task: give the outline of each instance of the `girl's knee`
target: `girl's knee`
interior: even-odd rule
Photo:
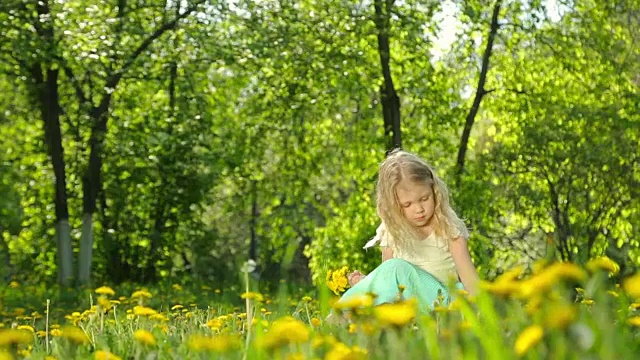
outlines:
[[[415,270],[415,266],[409,262],[403,259],[396,258],[392,258],[383,262],[380,266],[390,269],[401,270]]]

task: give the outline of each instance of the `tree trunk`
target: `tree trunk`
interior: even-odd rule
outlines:
[[[390,68],[390,47],[389,43],[390,23],[391,9],[393,5],[393,0],[376,0],[374,1],[375,15],[375,23],[377,31],[378,49],[384,82],[380,87],[381,103],[383,110],[384,128],[385,134],[389,140],[387,147],[387,152],[402,147],[401,137],[400,108],[400,100],[395,90],[392,76]]]
[[[92,118],[94,125],[91,132],[89,162],[83,178],[83,217],[82,234],[80,244],[78,279],[81,284],[88,284],[91,274],[93,247],[93,216],[96,210],[96,205],[98,196],[101,189],[101,181],[102,149],[106,133],[108,104],[110,100],[110,96],[106,95],[100,107],[96,108],[92,111]]]
[[[80,244],[80,251],[78,261],[78,280],[80,284],[88,284],[90,280],[93,240],[93,214],[88,213],[84,213],[82,221],[82,230]]]
[[[252,260],[257,261],[256,256],[257,258],[257,222],[259,214],[258,214],[257,191],[257,181],[253,180],[251,184],[251,202],[252,200],[250,223],[250,244],[248,258]]]
[[[53,167],[55,182],[55,205],[56,225],[55,223],[57,245],[58,281],[63,286],[68,286],[73,276],[73,257],[70,234],[69,217],[66,186],[66,173],[60,125],[60,110],[58,86],[59,69],[53,69],[51,58],[37,59],[29,68],[33,84],[33,93],[38,102],[43,122],[45,142],[48,155]],[[33,24],[37,34],[48,49],[54,49],[55,45],[54,32],[50,11],[47,0],[37,2],[36,8],[38,17]]]
[[[494,41],[499,28],[498,19],[501,6],[501,0],[498,0],[494,6],[492,16],[486,47],[483,55],[479,79],[474,98],[473,103],[466,118],[465,124],[462,135],[457,158],[456,172],[457,182],[459,182],[465,166],[465,160],[470,134],[483,97],[488,91],[484,88]]]

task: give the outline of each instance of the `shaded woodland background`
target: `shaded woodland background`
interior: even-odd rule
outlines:
[[[313,1],[117,0],[4,0],[0,6],[0,273],[6,279],[71,284],[173,281],[200,281],[223,285],[237,282],[239,269],[249,257],[258,260],[257,275],[269,282],[284,278],[304,282],[321,277],[325,269],[345,265],[369,271],[380,261],[378,252],[360,250],[377,228],[374,192],[377,166],[389,149],[399,146],[428,158],[449,185],[455,207],[472,230],[471,251],[483,277],[490,278],[516,263],[528,265],[543,257],[580,262],[604,253],[622,265],[621,276],[639,268],[640,148],[640,1],[430,0]],[[454,41],[442,46],[443,37]]]

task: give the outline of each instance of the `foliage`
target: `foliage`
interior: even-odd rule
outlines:
[[[251,256],[259,263],[255,275],[276,285],[281,279],[318,282],[329,269],[346,265],[369,272],[378,262],[377,251],[363,252],[361,246],[373,236],[378,221],[375,214],[375,172],[388,142],[384,134],[379,91],[382,80],[373,5],[350,1],[240,1],[231,6],[225,3],[192,1],[180,3],[110,1],[106,3],[14,0],[0,4],[0,92],[13,95],[0,98],[0,192],[1,255],[14,275],[53,283],[56,271],[54,171],[45,142],[41,105],[34,98],[34,74],[56,74],[72,246],[79,251],[93,138],[99,145],[100,174],[95,195],[93,282],[139,282],[200,280],[222,285],[238,281],[233,271]],[[482,104],[471,134],[464,173],[457,182],[453,169],[465,115],[469,113],[494,2],[425,0],[392,3],[389,34],[391,72],[401,104],[403,147],[426,158],[450,186],[454,205],[472,230],[471,251],[483,278],[493,278],[516,263],[530,268],[537,258],[584,260],[604,253],[617,260],[626,274],[637,268],[640,254],[638,239],[638,75],[638,1],[628,1],[614,5],[599,1],[559,2],[555,10],[542,1],[503,1]],[[452,46],[439,46],[438,41],[451,34]],[[444,12],[451,14],[448,24],[442,21]],[[47,8],[51,16],[36,16]]]

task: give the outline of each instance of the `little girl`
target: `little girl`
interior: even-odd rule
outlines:
[[[430,309],[440,294],[445,302],[449,301],[449,285],[454,284],[458,288],[462,287],[471,294],[476,294],[479,278],[471,259],[467,244],[468,232],[464,224],[451,207],[447,188],[425,161],[413,154],[400,150],[393,150],[380,166],[377,187],[377,212],[382,221],[376,232],[376,236],[363,247],[366,249],[379,243],[382,249],[382,264],[366,276],[357,271],[349,275],[349,282],[352,286],[337,302],[344,301],[352,297],[369,293],[375,293],[374,305],[396,301],[400,285],[404,286],[403,298],[416,297],[421,309]]]

